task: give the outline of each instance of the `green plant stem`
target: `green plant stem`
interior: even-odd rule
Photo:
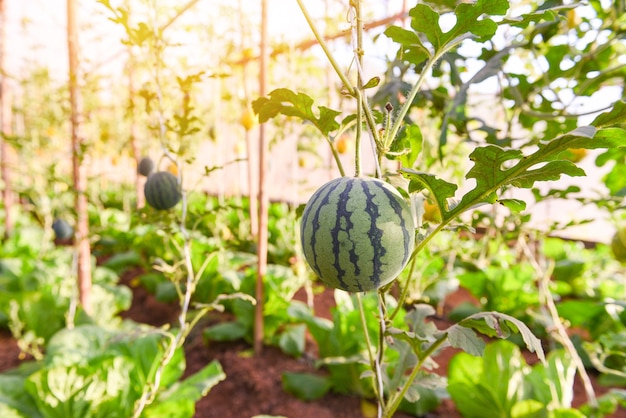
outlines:
[[[333,157],[336,163],[338,169],[342,177],[345,176],[345,171],[338,152],[334,144],[329,137],[325,137],[327,141],[330,146]]]
[[[401,310],[401,309],[408,294],[409,285],[409,281],[410,281],[413,275],[415,270],[417,257],[413,254],[410,265],[409,269],[407,282],[403,288],[397,303],[396,307],[390,315],[389,318],[390,321],[394,321],[393,320]]]
[[[391,418],[398,408],[402,400],[418,374],[426,360],[444,343],[447,338],[447,333],[445,333],[434,341],[427,350],[423,352],[421,356],[418,354],[418,362],[411,372],[400,391],[393,394],[390,399],[384,411],[383,416],[385,418]]]
[[[356,297],[361,321],[365,337],[368,352],[368,356],[370,361],[370,367],[375,373],[376,367],[376,358],[374,354],[374,350],[372,345],[367,326],[367,320],[365,314],[361,293],[356,293]],[[375,389],[375,393],[379,404],[379,406],[384,404],[384,397],[382,392],[379,392],[377,385],[374,385]]]
[[[386,134],[386,142],[383,147],[387,149],[390,147],[393,140],[397,135],[404,120],[416,96],[430,71],[437,61],[443,57],[447,52],[462,42],[462,41],[468,37],[459,37],[445,45],[430,58],[426,63],[416,82],[409,93],[405,102],[399,111],[391,128],[391,131],[388,136]]]
[[[385,336],[387,332],[387,311],[383,292],[378,292],[377,296],[379,315],[378,323],[379,321],[378,350],[375,365],[375,374],[378,385],[378,390],[381,394],[381,398],[384,399],[384,385],[381,366],[384,360],[385,340]],[[385,405],[381,402],[379,402],[378,407],[378,414],[381,418]]]
[[[297,0],[300,9],[315,37],[334,70],[342,82],[349,95],[357,98],[356,89],[345,74],[344,74],[329,48],[323,37],[316,27],[310,15],[301,0]],[[379,136],[374,117],[369,106],[364,106],[363,111],[369,128],[376,142],[379,143]]]
[[[556,338],[563,346],[570,356],[575,365],[581,379],[585,391],[591,414],[590,418],[594,418],[599,416],[599,405],[589,376],[586,370],[583,362],[566,330],[564,325],[561,320],[555,303],[551,293],[549,287],[554,265],[552,264],[544,273],[540,279],[539,283],[541,295],[552,320],[553,334]]]
[[[337,75],[338,75],[347,90],[348,90],[349,94],[354,96],[355,89],[352,84],[346,76],[341,70],[339,65],[330,51],[323,37],[315,25],[308,11],[305,7],[301,0],[296,0],[300,8],[302,13],[305,18],[315,37]]]
[[[552,261],[546,269],[540,264],[535,255],[524,239],[517,240],[524,253],[537,273],[540,277],[538,285],[540,297],[551,318],[553,330],[552,333],[556,340],[561,343],[566,351],[570,356],[576,367],[583,385],[591,412],[591,418],[599,417],[599,405],[589,376],[583,362],[566,329],[560,317],[550,289],[550,284],[554,269],[554,264]]]
[[[357,90],[356,92],[359,99],[357,101],[357,119],[356,128],[355,151],[355,177],[359,177],[361,173],[361,148],[362,126],[362,103],[360,99],[361,91]]]
[[[191,239],[185,225],[187,216],[187,192],[182,188],[183,180],[183,174],[176,157],[170,153],[166,144],[166,129],[163,105],[163,96],[160,78],[160,68],[162,61],[159,33],[155,31],[154,68],[154,78],[157,101],[157,114],[159,133],[159,139],[163,153],[176,164],[178,171],[178,182],[181,188],[181,217],[179,223],[179,227],[183,240],[182,254],[186,272],[186,282],[185,291],[180,302],[181,308],[179,319],[180,331],[174,335],[168,333],[170,340],[155,372],[153,381],[148,383],[136,405],[133,414],[133,418],[139,418],[146,406],[153,402],[157,395],[163,372],[173,357],[177,349],[182,346],[191,329],[187,320],[187,315],[189,311],[192,296],[195,291],[197,281],[194,272],[191,255]],[[156,4],[152,6],[156,9]]]

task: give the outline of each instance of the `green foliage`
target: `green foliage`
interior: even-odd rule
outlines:
[[[482,357],[476,357],[466,353],[459,353],[450,361],[449,370],[448,391],[460,412],[467,418],[484,416],[485,410],[490,410],[490,416],[506,418],[535,416],[560,417],[583,417],[584,415],[571,407],[575,370],[575,366],[562,350],[550,352],[545,365],[540,363],[531,368],[526,363],[517,346],[507,341],[500,341],[488,344]]]
[[[507,0],[491,1],[482,0],[472,4],[461,3],[455,8],[456,24],[452,29],[444,33],[439,25],[439,14],[426,4],[419,4],[409,11],[412,31],[392,26],[384,32],[390,39],[402,45],[402,57],[415,65],[420,65],[424,61],[443,49],[446,44],[455,43],[456,38],[466,38],[471,37],[480,43],[488,40],[494,35],[498,25],[491,18],[481,18],[485,15],[504,15],[510,7]],[[427,39],[432,50],[421,41],[420,35],[424,35]]]
[[[533,310],[539,308],[539,296],[535,284],[536,279],[534,270],[527,264],[516,264],[505,267],[493,265],[476,271],[462,272],[457,276],[461,286],[468,290],[478,299],[484,298],[483,309],[490,311],[497,311],[509,314],[519,318],[528,318],[528,309]]]
[[[334,119],[341,113],[323,106],[319,106],[319,118],[315,115],[312,109],[313,99],[304,93],[295,93],[287,89],[277,89],[269,93],[269,98],[262,97],[252,102],[253,109],[259,116],[259,122],[263,123],[279,114],[301,118],[303,120],[312,123],[324,136],[328,136],[332,132],[339,128],[339,124]]]
[[[265,298],[263,302],[264,328],[264,339],[266,343],[280,347],[284,353],[299,357],[304,352],[305,336],[305,331],[300,322],[294,319],[290,313],[293,306],[300,303],[293,300],[294,294],[303,284],[303,278],[296,275],[291,268],[278,265],[268,265],[264,283],[264,294]],[[224,341],[231,341],[241,339],[251,342],[253,337],[254,327],[254,307],[249,300],[237,299],[226,304],[226,308],[234,314],[236,320],[219,323],[208,327],[204,330],[204,337],[209,340]],[[238,259],[246,263],[233,265],[231,275],[237,275],[237,283],[230,281],[237,286],[233,289],[253,297],[255,293],[257,270],[247,263],[251,259]],[[219,271],[228,272],[222,265]],[[230,259],[237,263],[237,258]]]
[[[357,143],[369,135],[374,140],[381,177],[392,178],[405,197],[433,200],[442,216],[441,222],[420,224],[411,266],[400,275],[398,300],[387,293],[394,285],[360,297],[337,292],[332,322],[318,317],[305,305],[292,299],[306,277],[296,249],[295,212],[285,204],[270,206],[269,267],[264,289],[265,340],[293,356],[302,355],[308,331],[319,346],[318,366],[328,371],[328,376],[284,374],[283,388],[303,399],[316,399],[331,390],[377,398],[386,417],[398,408],[420,414],[436,406],[445,382],[431,373],[437,351],[448,344],[483,358],[460,354],[451,365],[449,392],[465,416],[483,416],[487,407],[497,417],[574,417],[608,412],[626,399],[622,390],[600,399],[600,411],[571,409],[573,363],[561,350],[551,352],[545,365],[527,366],[516,347],[507,343],[486,344],[476,332],[499,338],[519,337],[542,359],[542,346],[528,327],[542,334],[549,321],[543,311],[531,262],[553,267],[550,286],[560,317],[573,327],[583,328],[593,341],[581,345],[607,382],[624,384],[624,272],[603,244],[589,251],[544,236],[569,225],[555,222],[546,233],[527,232],[531,199],[510,198],[512,189],[532,189],[535,201],[576,197],[580,186],[538,191],[537,183],[586,175],[571,159],[572,149],[599,149],[595,165],[608,168],[604,181],[610,195],[592,201],[618,219],[626,189],[626,101],[607,102],[603,94],[624,90],[623,4],[591,0],[588,5],[532,2],[521,5],[504,0],[465,2],[441,0],[421,2],[408,12],[408,27],[386,27],[379,39],[397,43],[397,52],[382,75],[350,85],[352,78],[330,60],[342,81],[340,111],[319,104],[305,77],[297,77],[298,92],[280,87],[252,104],[262,123],[282,115],[305,122],[297,148],[319,152],[314,134],[327,141],[339,164],[335,140],[343,133],[354,134]],[[70,216],[71,194],[55,161],[30,174],[34,184],[21,193],[40,226],[21,227],[0,249],[0,321],[20,336],[22,346],[34,350],[49,342],[44,361],[0,377],[0,416],[127,416],[151,382],[165,351],[167,332],[123,326],[115,315],[130,304],[128,288],[117,286],[118,274],[133,266],[146,270],[137,280],[161,300],[173,302],[192,289],[191,305],[200,313],[223,295],[254,295],[256,240],[249,234],[248,202],[244,199],[222,199],[190,194],[185,215],[144,210],[127,216],[130,201],[115,192],[93,191],[90,218],[97,255],[110,257],[95,272],[94,301],[97,314],[88,319],[80,312],[74,330],[64,330],[73,289],[69,248],[52,249],[50,241],[53,217]],[[229,77],[221,68],[210,75],[203,70],[176,77],[166,63],[165,49],[170,45],[164,34],[170,23],[151,18],[173,11],[160,4],[148,20],[131,13],[130,8],[98,0],[122,29],[137,66],[147,66],[152,77],[138,94],[145,106],[147,137],[156,138],[166,159],[192,161],[196,156],[192,140],[206,134],[216,141],[213,127],[201,124],[211,115],[197,109],[196,91],[207,78]],[[15,106],[28,137],[5,137],[23,156],[65,147],[54,132],[64,129],[66,87],[56,87],[47,71],[36,69],[22,80],[24,107]],[[144,416],[192,416],[195,402],[224,376],[216,363],[180,383],[183,361],[179,347],[163,375],[156,401],[145,409]],[[235,319],[206,329],[205,336],[215,340],[252,339],[254,309],[249,297],[223,302]],[[430,319],[442,312],[444,296],[458,284],[470,291],[481,304],[457,311],[458,323],[440,331]],[[126,134],[97,117],[94,147]],[[472,225],[460,216],[487,204],[498,204],[492,214],[474,213]],[[237,89],[226,87],[216,102],[226,110]],[[539,241],[541,257],[532,260],[523,244]],[[476,240],[463,232],[488,224],[486,237]],[[350,45],[356,56],[349,70],[360,69],[363,45]],[[97,79],[91,76],[83,82],[86,92],[94,91]],[[92,97],[85,113],[93,116],[100,103]],[[580,106],[600,98],[605,109]],[[474,100],[478,91],[491,93],[487,101]],[[384,170],[398,167],[403,179]],[[351,1],[351,15],[364,2]],[[275,137],[289,133],[281,125]],[[355,165],[359,171],[360,155],[355,153]]]
[[[418,231],[414,262],[437,234],[480,205],[498,203],[511,212],[515,223],[513,232],[499,231],[494,219],[474,264],[462,252],[458,264],[449,259],[450,272],[481,301],[489,312],[473,313],[440,335],[432,327],[413,327],[433,312],[423,307],[407,313],[408,327],[390,327],[381,301],[380,330],[394,340],[389,349],[369,341],[369,369],[388,397],[373,387],[384,416],[390,416],[402,400],[417,399],[414,381],[421,381],[420,369],[441,344],[450,344],[480,356],[485,344],[473,331],[505,339],[517,331],[528,347],[544,359],[541,343],[520,319],[541,318],[539,293],[536,287],[536,268],[524,263],[529,254],[520,248],[506,252],[510,239],[525,239],[519,226],[529,220],[527,201],[507,196],[512,189],[531,189],[539,182],[559,180],[563,176],[584,177],[585,171],[566,157],[574,149],[620,149],[626,146],[626,132],[623,127],[625,105],[617,100],[590,123],[580,124],[561,92],[580,99],[600,90],[601,83],[595,83],[596,69],[589,66],[590,58],[604,52],[602,69],[618,63],[617,36],[613,33],[598,43],[583,40],[583,31],[569,20],[576,16],[573,5],[547,4],[526,10],[509,12],[509,2],[503,1],[470,3],[429,2],[415,6],[409,13],[410,28],[390,27],[383,33],[400,46],[395,61],[388,66],[387,76],[374,96],[375,104],[388,110],[382,131],[373,125],[365,88],[357,92],[336,67],[346,93],[356,99],[363,114],[357,115],[357,143],[361,128],[367,127],[376,144],[379,165],[384,168],[382,156],[402,162],[400,172],[408,181],[408,196],[425,192],[441,213],[441,222],[434,226],[423,224]],[[322,124],[323,105],[318,118],[311,110],[315,101],[305,93],[279,89],[256,101],[254,109],[264,121],[282,114],[312,123],[325,138],[337,127]],[[566,257],[555,260],[554,291],[559,294],[580,294],[592,288],[585,281],[592,269],[582,261]],[[502,111],[502,121],[486,120],[468,103],[473,88],[496,76],[500,84],[493,97]],[[493,394],[497,416],[528,416],[547,407],[538,399],[505,399],[506,385],[503,393]],[[452,156],[462,142],[472,143],[468,158],[471,165],[464,175],[468,185],[444,180],[447,156]],[[423,291],[427,286],[411,285],[421,268],[410,262],[408,272],[403,273],[402,285]],[[310,321],[309,328],[321,347],[332,328]],[[438,136],[438,162],[430,158],[428,135],[422,130],[434,126],[429,136]],[[616,17],[596,3],[595,12],[617,26]],[[567,405],[560,409],[549,408],[553,416],[578,415]],[[576,193],[575,187],[543,196],[536,193],[537,200]],[[529,58],[545,60],[541,65],[526,67],[514,64]],[[442,29],[443,15],[454,12],[454,23],[450,29]],[[425,110],[417,124],[408,116],[412,107]],[[469,58],[461,48],[470,45],[482,49]],[[382,363],[396,369],[390,376],[378,370]],[[318,39],[332,64],[337,66],[322,39]],[[619,193],[621,186],[613,178],[610,188]],[[605,287],[608,294],[620,288],[618,284]],[[442,169],[440,174],[422,171],[431,167]],[[476,69],[471,75],[462,73],[472,64]],[[562,376],[551,376],[565,385],[569,382]],[[428,76],[431,90],[421,90]],[[358,150],[354,158],[358,173],[360,163]],[[598,28],[585,16],[583,20],[599,32]],[[502,358],[520,356],[513,350]],[[521,362],[515,376],[523,376]],[[407,291],[403,292],[400,303],[406,302]],[[397,350],[392,361],[386,353]],[[618,155],[611,151],[605,162]],[[338,114],[333,111],[328,117],[333,121]],[[474,415],[484,415],[484,405]],[[560,389],[558,402],[566,403],[561,395]],[[391,319],[400,311],[391,310]],[[494,383],[492,375],[485,382]],[[357,12],[359,3],[352,5]]]
[[[373,391],[371,380],[362,378],[362,374],[367,368],[368,361],[365,352],[367,345],[359,311],[356,306],[357,302],[356,297],[338,290],[334,292],[336,305],[332,311],[332,321],[314,316],[312,312],[302,305],[296,305],[291,308],[290,314],[307,325],[308,329],[318,346],[319,354],[318,366],[328,370],[330,385],[333,391],[341,393],[349,393],[367,397],[372,395]],[[371,313],[376,311],[376,294],[366,293],[363,298],[365,312]],[[367,321],[368,333],[372,334],[376,332],[376,324],[371,319]]]
[[[71,302],[73,297],[74,277],[70,271],[72,255],[71,247],[55,247],[41,248],[45,244],[44,233],[40,228],[32,226],[19,227],[0,251],[0,318],[4,326],[9,326],[22,345],[22,349],[36,355],[40,348],[45,345],[54,334],[66,326]],[[95,267],[93,277],[93,297],[94,313],[93,317],[78,320],[110,325],[115,323],[117,314],[130,306],[131,294],[128,288],[116,285],[119,277],[112,271],[103,267]]]
[[[26,413],[33,417],[83,417],[87,415],[95,417],[127,417],[131,415],[145,385],[149,383],[164,355],[163,335],[153,330],[130,327],[124,330],[112,331],[95,325],[82,325],[71,330],[67,329],[56,334],[51,340],[44,361],[31,369],[22,368],[13,374],[0,376],[1,405],[16,413]],[[156,401],[145,410],[146,416],[193,417],[195,402],[203,396],[217,383],[225,377],[218,363],[214,362],[182,381],[178,382],[184,370],[184,360],[182,349],[178,349],[162,373],[161,390]],[[12,388],[7,387],[9,383],[14,384]]]
[[[282,376],[283,389],[300,399],[307,401],[319,399],[325,395],[330,388],[329,379],[322,376],[318,376],[310,374],[285,372]]]
[[[599,336],[593,341],[583,343],[583,347],[590,358],[591,362],[596,369],[604,374],[604,379],[606,383],[623,386],[626,382],[626,328],[616,332],[608,332]],[[626,326],[625,320],[623,326]]]

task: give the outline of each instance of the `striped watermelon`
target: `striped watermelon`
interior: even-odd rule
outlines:
[[[168,210],[175,206],[180,200],[182,196],[177,178],[169,172],[165,171],[162,171],[151,174],[148,178],[145,184],[144,189],[145,198],[149,205],[158,210]]]
[[[326,285],[352,292],[361,292],[379,288],[395,279],[406,265],[414,248],[415,223],[409,206],[395,188],[378,179],[357,177],[341,177],[325,184],[312,195],[303,212],[301,227],[301,241],[304,255],[309,265]]]

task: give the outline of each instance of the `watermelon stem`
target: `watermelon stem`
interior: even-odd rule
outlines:
[[[389,316],[389,321],[393,321],[393,320],[401,310],[407,297],[409,290],[409,283],[412,277],[415,270],[416,263],[417,257],[414,255],[412,255],[411,262],[408,273],[406,282],[401,292],[397,305],[394,310]]]
[[[391,397],[383,415],[384,418],[391,418],[400,405],[401,402],[408,390],[411,386],[425,362],[446,340],[448,336],[447,332],[445,332],[438,338],[420,355],[416,353],[418,357],[418,362],[415,366],[406,380],[401,390],[394,393]]]
[[[428,60],[419,75],[419,78],[413,86],[399,112],[396,116],[395,120],[388,135],[385,135],[385,140],[384,149],[389,149],[394,139],[397,135],[404,120],[415,99],[415,98],[426,78],[436,63],[440,59],[449,51],[466,39],[467,38],[462,36],[455,39],[446,44],[432,55]]]
[[[375,119],[364,95],[361,95],[341,68],[329,48],[324,38],[315,25],[311,16],[301,0],[296,0],[303,16],[312,31],[315,38],[322,49],[329,62],[343,84],[349,95],[357,99],[357,103],[362,104],[362,111],[369,129],[376,144],[380,143],[380,137],[376,127]],[[356,31],[358,36],[357,39],[362,39],[362,34],[364,30],[362,20],[360,17],[360,11],[359,0],[351,1],[351,7],[353,7],[357,13],[356,19],[357,23]],[[355,53],[362,54],[362,48],[357,48]],[[356,149],[358,150],[358,140]]]
[[[378,384],[374,386],[374,390],[377,400],[379,412],[378,416],[380,417],[381,415],[382,408],[384,404],[383,391],[381,390],[382,376],[380,368],[380,364],[378,361],[378,357],[374,355],[374,350],[367,326],[367,320],[365,316],[365,312],[361,294],[361,292],[355,293],[361,321],[367,347],[371,370],[374,372],[374,376]],[[382,350],[382,344],[380,348]]]
[[[357,102],[357,116],[356,131],[356,135],[355,158],[355,177],[359,177],[361,173],[361,147],[362,125],[362,103],[360,99],[362,93],[358,89],[356,93],[359,99]],[[360,75],[359,78],[360,81]]]
[[[381,398],[383,398],[384,390],[383,374],[381,369],[381,365],[384,360],[385,342],[384,336],[386,335],[387,329],[386,325],[387,311],[383,292],[379,291],[377,294],[378,298],[379,322],[378,355],[375,364],[376,367],[375,374],[378,386],[378,390],[381,394]],[[380,418],[385,407],[384,402],[379,402],[379,416]]]

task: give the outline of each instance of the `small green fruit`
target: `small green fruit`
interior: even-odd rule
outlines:
[[[53,221],[52,228],[55,234],[56,239],[61,240],[66,240],[71,238],[74,234],[74,230],[72,226],[66,221],[58,218]]]
[[[617,231],[613,237],[611,244],[611,248],[614,255],[615,259],[623,263],[626,263],[626,226]]]
[[[153,161],[150,157],[145,157],[140,160],[140,161],[138,165],[138,173],[146,177],[147,177],[154,171],[155,165]]]
[[[178,181],[174,175],[167,171],[162,171],[151,174],[148,178],[144,187],[144,193],[147,203],[154,208],[158,210],[167,210],[173,208],[180,200],[182,196]]]
[[[400,193],[390,185],[380,180],[366,177],[341,177],[327,183],[318,189],[309,200],[302,215],[301,230],[301,242],[305,259],[316,274],[327,286],[353,292],[363,292],[380,288],[394,280],[406,265],[414,249],[415,226],[412,212]]]

